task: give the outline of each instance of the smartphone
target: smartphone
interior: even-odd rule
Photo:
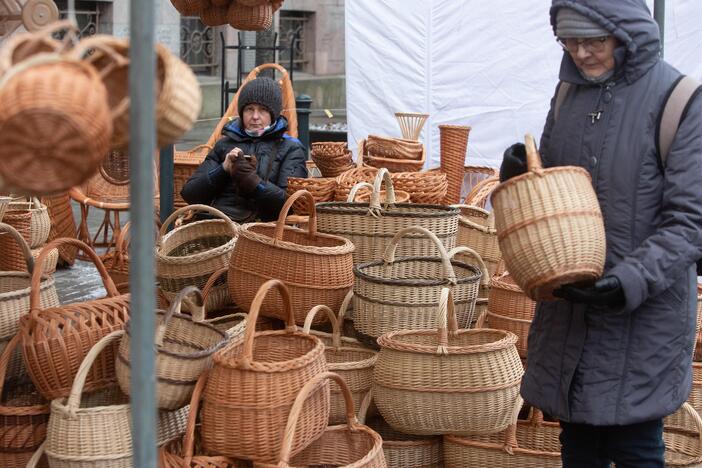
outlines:
[[[252,159],[251,158],[251,155],[244,155],[244,158],[248,160]]]

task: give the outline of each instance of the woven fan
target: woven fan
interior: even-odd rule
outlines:
[[[412,113],[401,113],[399,112],[395,114],[402,132],[403,138],[417,141],[424,125],[429,116],[428,114]]]

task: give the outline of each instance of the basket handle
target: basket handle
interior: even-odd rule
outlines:
[[[75,246],[86,254],[94,264],[100,275],[108,297],[115,297],[120,295],[102,261],[95,251],[82,241],[72,238],[59,238],[50,242],[43,247],[35,263],[35,268],[32,274],[30,290],[30,313],[36,313],[40,308],[40,285],[44,263],[46,259],[50,254],[53,249],[65,245]]]
[[[372,393],[372,389],[369,389],[361,401],[359,408],[357,417],[360,424],[366,424],[367,413],[370,409],[371,404],[373,400]]]
[[[45,440],[33,454],[27,463],[26,468],[36,468],[41,458],[44,454],[47,441]]]
[[[543,169],[541,158],[536,147],[536,143],[534,138],[530,133],[525,136],[525,142],[527,162],[527,167],[530,172],[538,172]]]
[[[468,210],[485,215],[487,217],[488,223],[487,225],[483,225],[479,224],[463,215],[463,213],[459,214],[461,222],[469,226],[470,228],[475,229],[484,233],[489,233],[491,229],[489,221],[493,215],[488,211],[482,208],[473,205],[457,204],[455,205],[451,205],[452,208],[457,208],[462,211],[464,210]]]
[[[685,401],[681,409],[688,414],[688,416],[692,418],[696,427],[698,434],[698,447],[696,455],[698,456],[702,455],[702,418],[692,405]]]
[[[163,236],[165,235],[169,225],[173,223],[180,215],[189,211],[200,211],[208,213],[227,222],[229,227],[231,226],[231,235],[235,237],[238,231],[237,224],[221,211],[209,206],[201,204],[195,204],[179,208],[172,213],[162,224],[159,230],[159,237],[157,240],[157,246],[160,246]]]
[[[349,307],[354,295],[353,288],[347,294],[343,300],[340,308],[338,316],[338,320],[340,327],[343,326],[344,320]]]
[[[0,232],[4,232],[12,236],[17,244],[20,248],[24,256],[27,267],[27,271],[31,274],[33,273],[35,263],[30,250],[29,246],[25,240],[22,236],[13,226],[4,223],[0,223]]]
[[[13,78],[18,74],[32,67],[48,64],[52,64],[60,62],[68,62],[76,64],[80,64],[80,62],[70,59],[54,52],[47,52],[36,54],[18,63],[11,66],[0,79],[0,90]],[[97,72],[91,69],[86,73],[95,73],[97,76]],[[84,67],[87,69],[87,65]]]
[[[444,279],[448,280],[450,284],[455,285],[457,281],[449,256],[444,246],[434,233],[421,226],[412,226],[400,230],[395,234],[387,246],[383,256],[383,260],[386,266],[395,262],[395,254],[399,242],[406,234],[415,233],[421,234],[433,242],[439,251],[439,255],[441,259],[444,269]]]
[[[244,346],[241,358],[242,368],[248,368],[253,360],[253,347],[256,329],[255,330],[261,306],[269,291],[275,288],[280,294],[287,319],[286,329],[292,331],[297,330],[292,302],[289,290],[285,284],[281,281],[276,279],[272,279],[265,282],[258,290],[250,306],[244,338]]]
[[[452,293],[449,288],[444,287],[441,291],[437,313],[437,321],[439,326],[438,331],[438,345],[436,355],[443,355],[448,354],[448,338],[449,334],[454,335],[458,332],[458,327]]]
[[[71,51],[68,55],[80,60],[84,60],[89,63],[95,62],[98,57],[94,54],[86,54],[91,49],[98,50],[112,59],[112,63],[102,70],[98,70],[98,74],[103,78],[117,66],[126,66],[130,64],[129,57],[119,53],[110,45],[106,43],[111,41],[118,42],[128,48],[129,44],[129,40],[117,39],[112,36],[102,35],[96,35],[81,40]]]
[[[180,314],[182,303],[188,295],[194,295],[198,301],[194,305],[194,311],[192,316],[194,322],[203,322],[205,314],[204,309],[204,302],[202,294],[197,287],[192,285],[186,287],[180,291],[171,303],[163,318],[156,328],[155,339],[155,345],[159,348],[163,347],[163,342],[167,327],[168,324],[174,314]]]
[[[300,391],[297,396],[290,411],[285,430],[279,456],[279,466],[289,467],[296,426],[304,405],[307,399],[311,394],[319,389],[328,380],[334,380],[340,388],[345,401],[347,425],[352,432],[357,430],[361,425],[356,418],[352,396],[345,380],[339,375],[333,372],[326,371],[316,375],[305,384]]]
[[[78,27],[69,20],[62,20],[54,22],[35,32],[32,34],[41,35],[53,39],[53,35],[58,32],[64,30],[65,34],[61,42],[62,48],[57,52],[63,52],[69,49],[71,45],[75,44],[79,42]]]
[[[216,282],[224,275],[228,274],[229,267],[224,267],[219,269],[212,273],[203,287],[202,292],[201,290],[203,302],[205,305],[211,291],[214,287]],[[207,310],[204,310],[206,320],[206,316]]]
[[[124,264],[127,260],[131,236],[130,231],[131,225],[131,221],[128,221],[122,228],[119,233],[115,242],[115,254],[116,264],[120,265]]]
[[[286,225],[285,221],[293,204],[300,198],[304,198],[307,205],[309,214],[308,229],[308,236],[311,238],[315,238],[317,234],[317,216],[314,198],[311,193],[305,190],[299,190],[288,197],[280,212],[275,229],[274,237],[276,241],[281,241],[283,237],[284,229]]]
[[[125,334],[125,330],[116,330],[101,338],[89,351],[81,363],[73,383],[66,407],[69,417],[74,418],[80,406],[83,388],[89,372],[96,358],[101,352],[115,341],[119,339]]]
[[[478,267],[481,272],[481,276],[480,285],[489,285],[490,276],[486,266],[479,253],[473,249],[469,247],[465,246],[459,246],[449,250],[448,255],[449,259],[453,259],[457,254],[466,254],[472,257],[478,263]]]
[[[396,201],[394,189],[390,173],[387,168],[381,168],[376,175],[373,185],[373,190],[371,194],[369,209],[372,215],[380,215],[381,211],[380,197],[381,185],[384,183],[386,193],[386,197],[384,205],[384,209],[386,209],[390,206],[395,204]]]
[[[332,325],[332,337],[333,347],[338,350],[341,346],[341,337],[339,321],[332,309],[325,305],[317,305],[309,311],[305,319],[303,329],[303,333],[310,334],[310,331],[313,320],[320,311],[324,311],[327,315]]]
[[[484,327],[486,319],[487,319],[488,310],[483,310],[478,317],[475,324],[475,329],[481,329]]]
[[[517,395],[514,406],[512,416],[512,422],[505,431],[505,440],[503,450],[511,455],[513,455],[514,448],[518,448],[518,443],[516,433],[517,433],[518,417],[522,407],[524,403],[524,401],[521,395]]]
[[[373,189],[373,185],[367,182],[359,182],[353,186],[347,198],[347,203],[351,203],[355,202],[355,199],[359,190],[363,188],[370,188],[371,193]]]
[[[183,449],[184,461],[183,466],[190,467],[194,454],[195,432],[200,402],[202,398],[202,394],[206,386],[209,370],[205,370],[199,377],[193,391],[190,402],[190,406],[185,431],[185,436],[183,444]]]

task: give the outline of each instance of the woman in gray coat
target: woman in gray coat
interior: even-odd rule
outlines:
[[[614,461],[618,467],[663,467],[662,418],[679,409],[691,390],[691,364],[696,322],[696,277],[694,265],[702,253],[702,95],[692,96],[664,165],[658,151],[656,136],[661,110],[680,73],[660,58],[660,32],[643,0],[553,0],[550,19],[564,51],[559,80],[570,84],[555,118],[556,94],[552,102],[539,147],[546,166],[577,165],[588,169],[604,216],[607,250],[604,276],[592,285],[569,285],[556,291],[561,300],[539,303],[528,337],[528,368],[521,387],[525,400],[562,421],[562,456],[565,467],[607,467]],[[500,174],[503,181],[525,171],[523,145],[514,145],[506,151]]]

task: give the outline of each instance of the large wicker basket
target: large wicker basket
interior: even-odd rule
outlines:
[[[296,323],[303,324],[309,310],[316,305],[323,304],[337,311],[353,285],[352,254],[354,247],[350,241],[342,237],[317,233],[317,218],[312,195],[305,191],[299,191],[287,199],[276,223],[250,223],[242,226],[239,239],[232,254],[228,279],[229,289],[233,301],[245,310],[250,307],[260,286],[268,280],[275,278],[284,282],[290,291]],[[285,220],[292,205],[299,199],[306,200],[310,213],[308,230],[286,226]],[[272,298],[262,305],[261,314],[275,318],[286,319],[281,313],[284,309],[280,299]]]
[[[191,205],[176,210],[164,221],[160,230],[160,237],[156,244],[156,272],[159,288],[169,302],[184,288],[192,285],[202,289],[212,274],[216,271],[229,265],[229,260],[237,239],[239,229],[237,224],[232,221],[222,212],[206,205]],[[221,283],[211,290],[205,310],[215,310],[226,305],[228,298],[226,284]],[[188,212],[204,212],[216,218],[192,222],[176,228],[167,234],[165,229],[180,216]]]
[[[375,339],[388,332],[404,330],[436,329],[439,325],[436,312],[443,288],[450,288],[455,299],[456,316],[460,328],[469,328],[473,320],[474,308],[483,274],[479,268],[463,262],[452,260],[454,252],[471,250],[465,247],[454,249],[449,255],[434,234],[422,227],[410,227],[398,231],[386,248],[382,260],[359,264],[354,267],[355,280],[353,305],[354,311],[354,326],[361,335]],[[428,257],[404,257],[396,259],[396,249],[401,240],[411,234],[420,234],[435,244],[440,255]]]
[[[683,467],[696,468],[702,465],[702,418],[700,415],[690,403],[684,403],[682,407],[674,414],[665,418],[664,423],[663,439],[666,447],[665,456],[665,467]],[[681,425],[681,420],[686,422]]]
[[[605,237],[603,220],[599,204],[588,173],[584,168],[570,167],[542,168],[533,137],[527,135],[527,160],[529,171],[502,184],[494,191],[492,197],[500,246],[507,268],[517,284],[534,300],[553,299],[552,291],[562,284],[593,281],[602,275],[605,257]]]
[[[204,303],[200,292],[195,286],[184,288],[175,298],[167,312],[157,311],[157,326],[155,339],[156,359],[155,369],[157,380],[157,406],[162,409],[177,409],[186,405],[190,398],[195,385],[200,375],[212,366],[212,354],[225,345],[229,339],[227,333],[216,329],[213,325],[204,323]],[[125,336],[121,341],[117,354],[116,373],[120,388],[126,395],[131,395],[130,328],[128,323]],[[198,300],[195,316],[181,314],[180,310],[184,297],[194,294]]]
[[[0,115],[0,186],[27,194],[40,195],[64,191],[82,183],[94,173],[108,149],[112,131],[112,124],[107,99],[107,91],[96,71],[88,64],[56,55],[38,55],[12,67],[0,80],[0,100],[3,104],[3,111]],[[52,128],[37,139],[36,128]]]
[[[523,367],[515,346],[516,338],[512,333],[495,330],[458,330],[450,289],[446,288],[442,290],[438,314],[439,330],[397,331],[383,335],[378,340],[381,350],[374,371],[372,392],[377,407],[384,419],[396,430],[410,434],[425,435],[455,434],[459,435],[488,434],[503,430],[512,422],[512,412],[518,396]]]
[[[246,6],[237,1],[232,1],[228,7],[227,16],[227,21],[233,28],[244,31],[263,31],[271,27],[273,15],[273,8],[271,3],[267,2],[263,4],[255,6]]]
[[[498,264],[502,258],[497,237],[497,232],[491,221],[490,213],[482,208],[465,205],[457,205],[461,212],[459,219],[459,226],[457,238],[457,245],[467,246],[473,249],[479,254],[486,265],[490,276],[493,276],[496,272]]]
[[[310,379],[326,370],[327,366],[324,354],[324,345],[314,336],[297,332],[289,289],[279,280],[270,280],[262,285],[252,304],[243,341],[233,343],[214,354],[214,366],[209,375],[204,395],[201,433],[204,449],[209,452],[231,457],[273,463],[281,448],[286,420],[297,394]],[[320,436],[327,426],[329,415],[329,386],[319,388],[307,403],[307,409],[301,419],[291,453],[297,454]],[[271,289],[276,289],[282,298],[283,310],[287,317],[288,329],[281,331],[255,332],[255,325],[262,304]]]
[[[344,379],[338,374],[331,372],[325,372],[314,377],[301,389],[294,402],[285,429],[285,433],[277,464],[259,464],[260,468],[280,468],[330,466],[342,468],[387,468],[382,447],[383,442],[379,434],[368,427],[358,422],[351,393]],[[327,427],[320,437],[299,453],[294,454],[292,449],[299,429],[299,421],[310,411],[307,400],[316,396],[321,384],[325,384],[327,380],[334,380],[339,387],[344,398],[346,424]]]
[[[389,151],[390,154],[397,155],[393,157],[380,155],[376,151],[384,146],[377,146],[375,151],[368,147],[368,140],[361,140],[359,143],[359,158],[367,165],[378,168],[384,168],[392,172],[405,172],[420,171],[423,167],[426,160],[426,150],[423,144],[418,142],[410,142],[406,140],[398,140],[404,143],[395,152]],[[419,146],[419,151],[416,158],[414,152],[405,150],[404,145],[408,143]]]
[[[459,209],[439,205],[395,204],[394,190],[388,170],[381,169],[375,179],[370,203],[359,203],[339,202],[321,203],[317,205],[319,231],[342,236],[352,241],[355,246],[353,262],[357,264],[377,260],[381,257],[388,243],[399,230],[412,226],[420,226],[434,233],[446,249],[450,250],[455,246],[458,227]],[[420,235],[405,237],[399,246],[401,256],[434,256],[438,254],[438,248],[434,243]],[[380,193],[384,182],[387,195],[385,204],[380,202]]]
[[[391,178],[393,185],[397,190],[404,191],[410,194],[410,199],[412,203],[420,204],[441,205],[447,193],[448,186],[448,182],[446,174],[442,172],[433,170],[428,171],[412,172],[396,172],[391,174]]]
[[[119,294],[96,253],[80,240],[63,238],[47,244],[37,260],[37,267],[32,274],[30,300],[30,313],[22,317],[20,323],[21,345],[25,366],[39,392],[48,400],[68,396],[80,366],[89,349],[103,337],[114,331],[123,329],[129,316],[130,296]],[[47,308],[41,308],[40,298],[41,266],[51,250],[64,244],[73,245],[87,254],[98,270],[107,293],[105,298]],[[114,364],[117,349],[113,346],[106,350],[105,358],[100,360],[90,371],[85,384],[85,392],[96,391],[113,384],[116,378]]]
[[[377,359],[377,355],[375,351],[355,346],[345,346],[341,339],[341,325],[333,311],[326,306],[320,305],[310,310],[303,329],[303,333],[310,333],[311,324],[317,313],[324,312],[328,317],[332,327],[332,345],[325,345],[325,355],[328,370],[339,374],[346,382],[356,407],[359,408],[365,396],[370,392],[374,365]],[[341,390],[336,385],[332,385],[331,392],[329,424],[342,424],[345,420],[346,408]]]

